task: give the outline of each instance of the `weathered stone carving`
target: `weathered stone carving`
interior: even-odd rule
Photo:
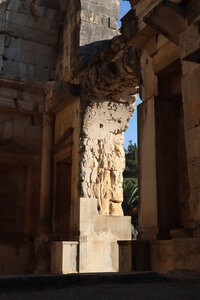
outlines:
[[[138,52],[132,47],[125,47],[122,41],[121,37],[117,37],[101,55],[89,64],[83,75],[82,88],[81,108],[82,114],[81,149],[80,177],[81,185],[81,193],[84,198],[96,198],[98,201],[98,210],[100,214],[107,215],[123,215],[121,204],[123,200],[123,192],[122,188],[123,178],[122,174],[125,167],[124,148],[124,138],[123,134],[128,127],[128,123],[133,114],[136,101],[136,94],[138,90],[138,82],[140,77]]]
[[[141,76],[140,71],[139,51],[133,47],[129,47],[125,46],[123,42],[121,36],[114,38],[109,47],[104,50],[100,56],[92,61],[84,72],[82,86],[83,86],[84,98],[109,99],[107,100],[125,102],[131,102],[132,96],[138,92],[138,82]]]
[[[105,101],[90,103],[84,112],[81,142],[81,168],[80,173],[82,193],[83,197],[88,198],[96,198],[98,201],[98,209],[100,214],[111,215],[123,215],[121,204],[123,200],[123,192],[122,188],[123,178],[122,174],[125,167],[124,148],[124,138],[123,134],[128,126],[128,122],[133,115],[136,98],[134,95],[131,103],[121,103]]]

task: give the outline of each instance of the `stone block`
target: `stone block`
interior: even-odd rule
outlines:
[[[174,269],[177,270],[195,271],[198,272],[200,271],[200,238],[187,238],[183,239],[173,239],[172,241],[173,253],[174,257],[173,259]]]
[[[200,63],[200,20],[199,20],[187,28],[184,32],[181,33],[180,38],[180,55],[181,59],[194,62]]]
[[[142,53],[141,59],[140,59],[142,74],[143,81],[142,90],[142,97],[143,101],[145,101],[150,100],[150,99],[158,94],[158,82],[157,77],[154,73],[152,67],[152,57],[150,57],[148,53],[144,50]]]
[[[157,192],[156,169],[156,161],[155,128],[155,100],[153,97],[152,99],[139,105],[138,108],[138,130],[139,152],[139,161],[140,179],[139,183],[140,197],[140,210],[139,221],[142,232],[150,227],[150,231],[148,231],[148,236],[151,231],[151,228],[157,228],[158,223],[157,216]],[[153,236],[155,236],[155,232],[153,230]]]
[[[54,274],[60,274],[77,273],[78,271],[78,260],[77,262],[78,256],[78,242],[67,242],[61,241],[63,242],[55,242],[51,243],[51,251],[50,249],[51,255],[51,259],[50,272]]]
[[[191,214],[194,221],[200,221],[200,188],[192,188],[190,192],[190,204]]]
[[[119,272],[132,272],[133,268],[132,267],[132,252],[131,241],[118,241],[119,249]]]
[[[148,241],[141,241],[137,240],[139,241],[120,241],[118,242],[119,248],[119,271],[122,272],[126,272],[145,271],[149,271],[150,269],[150,246]]]
[[[0,274],[3,275],[17,275],[29,273],[33,272],[32,267],[33,267],[30,263],[30,257],[31,249],[33,245],[26,243],[6,242],[8,243],[2,242],[0,244]]]
[[[180,56],[180,51],[178,46],[171,42],[168,42],[164,47],[160,48],[156,55],[154,55],[152,63],[154,72],[156,74],[158,73],[169,65],[176,61]]]
[[[150,252],[151,266],[151,270],[161,273],[166,273],[169,271],[174,269],[173,255],[174,255],[172,244],[172,241],[170,240],[161,240],[159,241],[151,241],[150,244]]]
[[[81,198],[80,201],[80,225],[79,252],[80,272],[117,272],[119,269],[118,247],[117,240],[131,240],[131,217],[109,216],[99,215],[97,209],[97,199]]]
[[[91,233],[93,229],[93,223],[95,218],[98,214],[97,207],[97,201],[96,199],[86,198],[80,198],[80,221],[79,225],[80,227],[80,231],[81,235],[86,235]]]
[[[120,240],[130,240],[131,238],[131,217],[127,216],[109,216],[97,215],[94,222],[94,232],[98,234],[98,235],[103,234],[108,234],[109,238],[109,239]]]
[[[119,272],[119,259],[118,246],[117,241],[107,239],[102,233],[101,238],[95,238],[89,237],[91,238],[84,237],[80,238],[79,255],[79,272],[83,273],[94,272]]]
[[[183,62],[184,71],[184,75],[182,79],[182,88],[183,102],[184,116],[184,120],[185,130],[188,130],[199,125],[199,119],[200,99],[200,87],[199,83],[200,73],[200,67],[196,63],[194,67],[193,63]],[[186,72],[186,65],[190,66]]]
[[[160,1],[157,5],[152,8],[152,10],[147,13],[144,17],[144,22],[151,26],[152,27],[160,33],[161,33],[169,39],[169,40],[178,45],[179,43],[179,36],[181,32],[185,30],[186,26],[186,21],[184,13],[182,7],[175,3],[173,3],[169,1],[165,2],[166,1]]]

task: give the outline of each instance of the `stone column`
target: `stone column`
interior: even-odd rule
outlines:
[[[157,239],[158,229],[157,194],[156,166],[156,151],[155,128],[155,99],[153,98],[148,101],[143,103],[138,106],[138,132],[139,154],[139,185],[140,201],[139,216],[140,238],[144,240],[153,240]]]
[[[51,182],[52,172],[52,156],[53,134],[53,120],[52,115],[48,114],[50,113],[45,113],[43,117],[43,127],[42,150],[41,173],[41,179],[40,202],[40,231],[41,233],[45,233],[49,231],[50,219],[49,221],[50,213],[50,203],[52,188]]]
[[[189,179],[190,191],[189,202],[190,200],[191,220],[188,224],[185,224],[185,227],[188,227],[194,231],[194,237],[200,237],[200,178],[199,174],[200,168],[200,109],[200,86],[199,82],[200,74],[200,65],[196,63],[189,62],[183,61],[183,72],[182,83],[184,118],[185,139],[187,155],[187,162]]]
[[[35,273],[44,273],[48,272],[49,268],[49,259],[48,246],[49,234],[51,230],[51,203],[52,181],[52,155],[53,133],[53,119],[52,115],[48,113],[44,113],[43,118],[43,128],[42,147],[41,170],[41,177],[40,200],[40,206],[39,217],[38,232],[35,245],[36,259],[36,268]]]
[[[98,210],[100,214],[105,215],[123,216],[123,213],[121,205],[123,200],[123,191],[122,187],[123,181],[123,173],[125,166],[124,141],[124,132],[128,127],[128,122],[132,116],[134,109],[135,101],[135,97],[133,97],[133,103],[118,103],[107,101],[92,102],[84,111],[83,130],[81,142],[84,149],[81,160],[81,178],[82,196],[85,198],[96,198],[98,202]]]
[[[80,234],[79,239],[79,272],[119,272],[119,250],[117,240],[131,240],[131,217],[127,216],[123,216],[122,204],[123,198],[123,191],[122,187],[123,181],[123,171],[125,166],[124,143],[124,132],[128,126],[128,122],[133,114],[136,97],[133,96],[131,103],[116,102],[103,99],[93,98],[82,108],[82,114],[83,118],[82,122],[81,143],[80,173],[81,187],[79,230]]]

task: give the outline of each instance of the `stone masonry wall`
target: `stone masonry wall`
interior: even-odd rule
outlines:
[[[99,54],[102,50],[108,44],[110,39],[111,39],[119,33],[117,23],[119,11],[119,0],[68,0],[67,5],[65,19],[63,28],[63,32],[60,37],[59,51],[56,68],[56,79],[67,82],[74,79],[79,72],[83,70],[84,66],[93,58]]]
[[[125,167],[124,144],[124,132],[128,127],[128,123],[134,111],[135,101],[136,99],[133,95],[133,99],[132,103],[120,103],[107,101],[91,103],[84,112],[83,129],[81,143],[82,156],[80,170],[81,168],[81,184],[82,196],[86,198],[96,198],[98,201],[98,210],[100,214],[107,215],[123,215],[121,204],[123,200],[123,188],[122,190],[123,176],[122,174]]]
[[[39,84],[50,80],[54,80],[56,55],[57,55],[57,45],[59,37],[59,33],[63,23],[66,1],[61,0],[57,1],[31,0],[5,0],[0,2],[0,63],[1,73],[27,81],[33,84],[37,83]]]

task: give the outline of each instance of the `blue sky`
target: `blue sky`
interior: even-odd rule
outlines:
[[[133,117],[130,121],[129,123],[129,127],[127,131],[126,131],[124,135],[125,137],[125,147],[126,149],[128,145],[128,141],[131,140],[134,142],[132,143],[137,143],[137,105],[141,103],[142,101],[138,98],[136,105],[136,110],[134,113]],[[131,4],[127,1],[120,0],[120,8],[118,25],[120,26],[121,24],[120,19],[131,9],[130,5]]]
[[[127,1],[120,0],[120,5],[119,18],[118,25],[120,26],[121,23],[120,20],[131,8],[130,3]]]

